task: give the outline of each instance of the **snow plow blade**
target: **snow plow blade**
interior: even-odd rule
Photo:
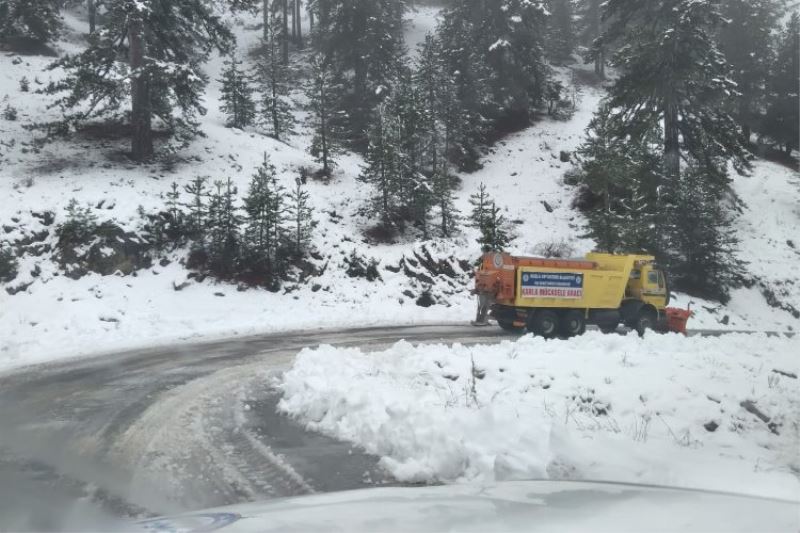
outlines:
[[[666,308],[664,311],[664,320],[661,329],[666,332],[671,332],[680,333],[685,335],[687,332],[687,324],[689,319],[694,313],[689,309],[673,308]]]

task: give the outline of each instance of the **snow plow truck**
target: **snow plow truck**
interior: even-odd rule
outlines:
[[[671,299],[666,274],[656,266],[654,257],[646,255],[619,255],[591,253],[582,259],[560,259],[511,256],[505,253],[487,253],[483,257],[475,279],[475,291],[489,306],[489,313],[503,329],[513,332],[527,331],[546,338],[571,337],[584,334],[587,324],[595,324],[605,333],[615,331],[621,323],[634,329],[642,336],[647,329],[665,328],[685,332],[685,324],[691,312],[686,310],[666,308]]]

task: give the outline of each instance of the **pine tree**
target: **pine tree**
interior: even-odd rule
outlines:
[[[800,148],[800,132],[797,118],[800,114],[800,90],[797,83],[800,78],[800,13],[794,12],[780,37],[775,61],[773,65],[768,85],[769,96],[767,100],[768,106],[762,133],[784,147],[785,151],[789,153],[794,149]]]
[[[236,271],[240,253],[239,230],[242,221],[235,203],[237,190],[229,177],[225,182],[216,181],[212,192],[209,197],[207,226],[208,236],[206,249],[208,256],[208,267],[213,273],[224,278],[231,277]]]
[[[294,254],[299,257],[303,255],[307,248],[311,240],[313,220],[312,215],[312,210],[309,204],[309,194],[303,186],[303,181],[299,178],[295,182],[295,187],[289,196],[288,201],[287,215],[291,222],[291,248]]]
[[[201,100],[208,80],[201,67],[213,49],[228,54],[234,41],[233,37],[216,5],[203,0],[105,0],[101,29],[89,36],[89,46],[82,52],[63,56],[48,68],[52,71],[66,71],[65,79],[49,84],[45,92],[59,96],[52,105],[62,111],[62,119],[57,123],[39,125],[52,131],[64,131],[65,126],[75,126],[90,120],[129,118],[132,129],[131,154],[134,161],[148,160],[154,154],[153,135],[153,118],[158,118],[180,143],[186,143],[200,130],[196,115],[206,113]]]
[[[368,144],[365,135],[374,119],[373,112],[381,98],[378,93],[382,87],[389,87],[391,80],[395,78],[405,52],[403,41],[403,16],[405,9],[405,2],[401,0],[315,0],[308,5],[316,23],[312,36],[312,43],[316,52],[324,57],[332,79],[336,81],[335,92],[331,94],[337,129],[353,146],[361,148]]]
[[[195,239],[196,243],[200,248],[204,248],[206,225],[208,218],[208,210],[207,199],[209,194],[206,177],[196,176],[189,185],[188,183],[184,188],[185,192],[190,196],[190,202],[184,205],[188,209],[187,222],[187,231],[190,237]]]
[[[242,129],[255,122],[256,108],[253,98],[253,91],[247,76],[241,68],[241,62],[237,59],[235,50],[225,64],[225,68],[222,75],[221,84],[221,98],[222,104],[219,108],[227,115],[226,126],[229,127]]]
[[[492,202],[484,183],[480,183],[478,191],[470,196],[469,202],[472,207],[469,217],[470,225],[472,227],[481,230],[485,227],[489,209]]]
[[[725,103],[736,93],[735,84],[728,78],[729,68],[724,57],[716,47],[714,32],[723,21],[715,3],[690,0],[607,0],[605,16],[612,21],[597,45],[614,42],[620,45],[611,62],[622,71],[609,92],[609,107],[619,110],[613,117],[620,135],[641,135],[663,126],[662,141],[666,178],[678,182],[681,158],[691,157],[700,163],[714,167],[713,160],[721,156],[740,167],[746,164],[744,150],[734,122],[725,109]]]
[[[472,207],[469,217],[469,225],[479,230],[480,234],[478,241],[484,252],[493,251],[502,251],[512,240],[507,222],[501,213],[501,209],[497,207],[495,202],[488,193],[485,184],[481,183],[477,192],[470,196],[469,202]]]
[[[245,237],[247,260],[249,268],[254,274],[267,276],[269,282],[275,276],[282,274],[281,248],[285,240],[286,210],[284,189],[277,181],[276,170],[265,153],[263,162],[252,178],[247,196],[244,200],[244,207],[246,214]]]
[[[726,20],[719,32],[720,47],[732,69],[732,78],[736,83],[736,89],[739,94],[732,106],[732,113],[741,128],[744,142],[749,144],[751,132],[758,127],[765,104],[767,79],[773,59],[772,44],[773,40],[772,33],[777,23],[777,12],[778,4],[773,0],[721,0],[721,13]]]
[[[314,56],[311,61],[312,73],[312,78],[308,91],[308,95],[312,112],[313,128],[314,134],[310,152],[322,166],[321,174],[329,178],[335,165],[333,158],[338,148],[336,139],[333,134],[332,119],[331,121],[333,111],[331,97],[333,83],[327,63],[319,56]]]
[[[526,0],[505,0],[501,2],[486,2],[482,0],[466,0],[451,4],[443,14],[439,34],[445,73],[452,81],[443,85],[451,93],[443,95],[448,102],[448,132],[454,153],[447,152],[449,156],[454,157],[462,168],[474,167],[478,157],[477,146],[487,139],[487,134],[493,130],[505,131],[525,126],[532,118],[534,110],[543,104],[550,73],[543,51],[543,38],[546,26],[546,10],[543,4]]]
[[[262,42],[264,53],[258,64],[256,76],[260,85],[261,96],[260,100],[261,106],[260,112],[272,136],[278,140],[282,140],[292,133],[295,123],[295,119],[289,99],[289,90],[290,74],[288,68],[279,59],[279,38],[280,32],[279,21],[275,16],[269,17],[269,10],[265,22],[267,26],[266,37]]]
[[[707,180],[708,167],[693,167],[688,168],[672,200],[667,227],[672,236],[672,244],[666,255],[666,262],[674,283],[688,292],[726,303],[729,298],[729,288],[737,285],[742,272],[741,262],[735,256],[737,242],[732,231],[732,219],[725,207],[725,202],[720,202],[720,192],[715,189],[714,180]]]
[[[13,38],[23,37],[44,43],[52,40],[56,37],[61,26],[61,19],[59,13],[59,3],[55,0],[0,0],[0,42],[6,42]]]
[[[438,173],[444,162],[445,156],[443,144],[443,124],[445,119],[443,89],[446,79],[440,41],[433,34],[427,34],[420,48],[413,76],[413,82],[417,89],[419,97],[420,118],[425,135],[420,140],[420,151],[421,167],[431,175]]]
[[[571,62],[572,54],[575,50],[577,37],[576,37],[574,15],[573,11],[572,0],[549,0],[549,10],[551,15],[548,21],[548,37],[547,42],[548,54],[552,61],[559,63]]]
[[[451,176],[445,172],[438,172],[433,175],[433,192],[437,210],[437,218],[439,222],[439,228],[440,232],[443,237],[450,237],[456,232],[458,221],[458,212],[454,204],[453,186]]]
[[[599,251],[614,253],[638,253],[645,249],[660,254],[661,241],[652,230],[651,220],[660,209],[657,203],[657,185],[663,160],[650,150],[658,141],[653,134],[640,138],[631,139],[621,138],[614,129],[611,110],[603,106],[593,119],[587,131],[587,139],[577,152],[582,162],[580,181],[595,197],[595,204],[587,214],[588,224],[587,236],[594,240]],[[651,239],[640,239],[640,234],[646,227]]]
[[[400,133],[401,128],[399,119],[390,113],[386,104],[381,104],[378,109],[376,123],[371,129],[369,136],[370,141],[365,160],[365,165],[358,179],[374,186],[375,194],[370,200],[369,211],[380,217],[380,222],[384,228],[399,227],[401,223],[399,212],[402,202],[401,192],[403,179],[401,138]]]
[[[493,201],[488,208],[485,220],[478,243],[481,244],[483,252],[500,251],[504,251],[510,243],[512,239],[506,219],[501,213],[501,210]]]

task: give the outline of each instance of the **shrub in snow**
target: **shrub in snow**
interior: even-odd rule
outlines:
[[[88,272],[95,272],[105,276],[119,272],[126,275],[131,274],[137,270],[151,266],[150,250],[153,245],[133,234],[128,233],[111,221],[100,223],[90,207],[81,207],[74,198],[68,205],[66,220],[55,229],[58,237],[58,261],[67,271],[68,277],[79,278]]]
[[[356,278],[364,278],[370,281],[374,281],[382,278],[381,277],[378,268],[379,263],[376,259],[372,258],[368,261],[357,253],[354,249],[349,257],[345,258],[345,264],[348,266],[346,272],[348,276]]]
[[[23,76],[20,80],[19,85],[21,93],[22,92],[29,92],[30,88],[30,83],[28,79],[28,78]]]
[[[56,229],[59,239],[59,243],[68,244],[81,244],[87,242],[97,229],[97,218],[90,207],[81,207],[77,200],[73,198],[69,203],[66,209],[66,220]]]
[[[14,279],[17,274],[17,262],[12,250],[8,247],[0,245],[0,282],[8,282]]]
[[[3,118],[8,121],[16,121],[18,117],[17,109],[13,107],[9,104],[7,104],[3,111]]]
[[[556,241],[551,241],[538,244],[534,249],[534,253],[543,257],[552,258],[568,258],[573,256],[575,252],[574,247],[564,240],[563,239]]]

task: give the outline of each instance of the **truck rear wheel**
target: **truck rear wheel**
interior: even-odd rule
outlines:
[[[561,324],[561,331],[562,335],[568,338],[583,335],[586,329],[586,321],[582,312],[575,310],[570,310],[562,317]]]
[[[541,310],[536,312],[535,312],[530,321],[529,328],[534,334],[543,337],[547,339],[551,339],[556,337],[559,331],[559,317],[555,312],[547,310]]]

